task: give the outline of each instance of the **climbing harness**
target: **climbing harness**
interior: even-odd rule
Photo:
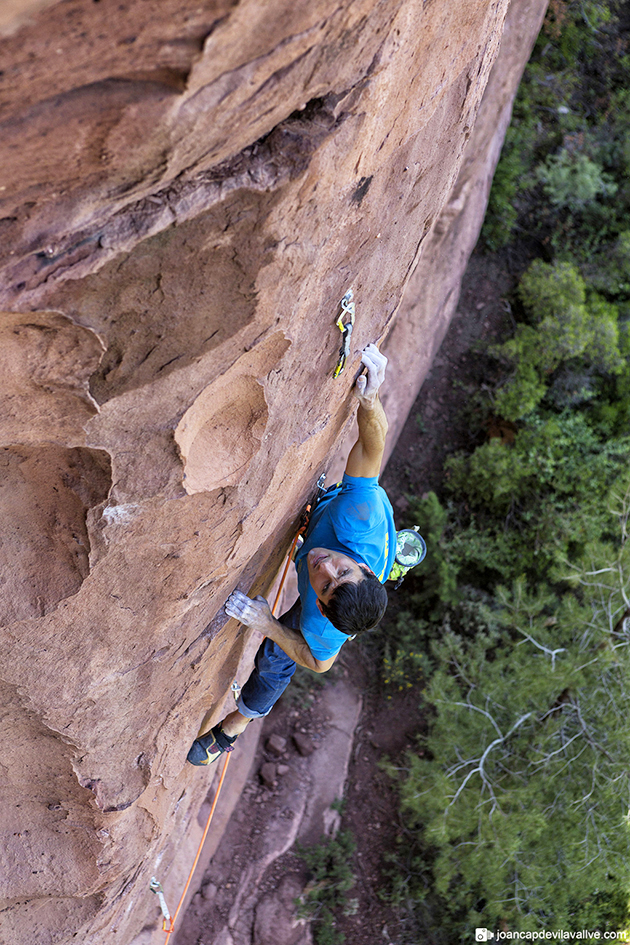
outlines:
[[[353,299],[353,290],[349,289],[342,299],[340,304],[342,311],[335,323],[342,333],[342,343],[340,348],[338,361],[333,373],[333,379],[339,377],[343,371],[348,357],[350,353],[350,341],[355,321],[355,305]],[[343,320],[345,315],[349,316],[349,320],[344,324]]]
[[[225,760],[217,788],[203,833],[200,841],[194,861],[173,917],[171,918],[166,903],[162,886],[156,878],[152,877],[149,888],[152,892],[157,893],[163,916],[162,931],[166,932],[165,945],[174,931],[175,925],[189,888],[203,848],[214,814],[221,791],[230,759],[231,753],[226,751]],[[291,546],[271,613],[275,615],[287,574],[289,565],[301,535],[306,531],[310,520],[311,508],[318,500],[324,491],[323,484],[326,478],[324,473],[318,480],[316,497],[307,505],[301,517],[300,526]],[[230,687],[235,696],[241,691],[238,682],[234,681]]]
[[[427,549],[425,541],[419,533],[419,526],[414,526],[413,529],[403,529],[397,532],[396,551],[394,563],[387,579],[396,581],[394,590],[399,588],[408,572],[425,558]]]

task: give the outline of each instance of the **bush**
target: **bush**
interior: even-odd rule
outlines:
[[[626,539],[630,508],[630,478],[627,473],[614,488],[599,520],[604,526],[574,560],[559,559],[553,576],[555,587],[540,581],[533,590],[521,575],[508,586],[495,585],[494,598],[472,595],[464,606],[448,610],[435,632],[431,648],[434,669],[422,692],[434,712],[429,735],[422,742],[423,752],[410,754],[402,787],[402,808],[408,828],[419,831],[415,874],[431,869],[433,909],[441,912],[446,941],[467,937],[475,926],[506,927],[513,930],[616,929],[627,921],[630,880],[630,836],[627,819],[630,785],[627,757],[630,750],[630,694],[625,683],[630,669],[630,613],[623,590],[630,580],[630,542]],[[416,891],[426,908],[426,877]],[[611,523],[616,522],[617,538],[606,539]]]
[[[388,632],[384,646],[383,669],[383,681],[389,692],[400,691],[418,687],[424,677],[430,672],[431,666],[426,647],[426,643],[430,636],[427,632],[430,624],[421,620],[413,619],[410,612],[404,611],[397,616],[394,632]]]
[[[585,927],[585,903],[594,928],[613,929],[626,919],[630,845],[626,819],[630,787],[626,761],[629,745],[627,718],[630,705],[625,689],[627,640],[615,657],[600,645],[610,619],[619,614],[619,600],[593,620],[596,587],[584,606],[574,599],[554,605],[550,594],[528,595],[522,582],[505,593],[503,618],[521,639],[483,635],[470,639],[446,631],[434,646],[434,656],[441,666],[424,693],[437,715],[424,748],[431,760],[412,755],[403,789],[403,809],[408,822],[422,830],[426,841],[436,852],[433,868],[437,893],[444,898],[446,912],[460,935],[476,926],[506,926],[512,929],[579,929]]]
[[[533,324],[518,324],[513,338],[490,349],[495,355],[514,367],[514,371],[496,395],[495,407],[498,413],[510,421],[525,418],[541,403],[553,381],[553,372],[570,361],[578,374],[591,364],[599,373],[620,373],[625,363],[619,348],[618,308],[593,291],[588,292],[585,282],[575,266],[564,262],[546,263],[539,259],[534,261],[523,276],[519,285],[519,295]]]
[[[586,289],[584,281],[575,266],[566,263],[548,264],[537,258],[531,265],[519,283],[518,292],[522,302],[536,324],[544,323],[548,319],[554,319],[560,315],[571,320],[571,313],[582,311],[586,298]]]
[[[626,609],[624,589],[630,578],[630,544],[626,541],[630,508],[630,435],[613,436],[594,419],[603,405],[599,388],[583,409],[566,409],[556,415],[539,407],[531,411],[510,443],[496,438],[447,461],[446,504],[433,493],[411,503],[410,513],[428,538],[428,555],[404,595],[405,606],[388,638],[385,669],[390,684],[408,687],[422,678],[424,700],[434,711],[422,753],[410,755],[402,788],[403,811],[410,831],[418,834],[408,855],[399,894],[422,903],[422,914],[440,914],[444,943],[469,935],[474,926],[499,926],[522,930],[596,927],[611,930],[627,920],[630,840],[626,820],[630,783],[625,760],[630,747],[630,697],[624,684],[630,669],[630,608]],[[538,267],[526,288],[531,333],[539,331],[562,298],[569,306],[597,308],[572,267]],[[599,347],[592,338],[589,357],[595,362],[588,380],[596,387],[602,363],[610,367],[610,340],[603,331]],[[626,332],[614,335],[614,350],[626,354]],[[630,376],[626,361],[624,371],[606,378],[618,384]],[[598,318],[604,325],[611,311],[603,299]]]
[[[441,504],[434,492],[429,492],[424,499],[411,499],[409,514],[414,523],[418,525],[427,545],[427,553],[424,559],[411,573],[406,579],[406,587],[413,588],[412,596],[417,608],[432,605],[437,601],[444,603],[454,603],[458,601],[457,584],[457,569],[449,553],[449,513]]]
[[[340,912],[347,906],[346,893],[354,886],[356,881],[351,865],[356,846],[354,839],[350,831],[340,831],[336,837],[325,840],[313,847],[308,848],[298,847],[297,851],[298,855],[308,867],[312,876],[303,894],[300,905],[302,915],[311,918],[313,925],[314,940],[317,945],[342,945],[346,937],[335,928],[336,923],[335,914]]]
[[[584,154],[563,149],[557,154],[548,155],[543,164],[538,167],[536,173],[537,179],[542,182],[545,195],[555,207],[568,209],[574,212],[582,210],[599,196],[613,196],[617,191],[617,185],[611,177],[603,171],[601,167]]]
[[[482,234],[486,247],[496,249],[506,245],[514,235],[535,238],[567,261],[599,251],[605,259],[607,249],[630,224],[630,93],[627,80],[630,57],[624,54],[626,41],[616,16],[620,3],[552,0],[544,26],[522,80],[514,105],[512,120],[496,173]]]
[[[625,298],[630,296],[630,230],[625,230],[620,233],[615,241],[603,252],[598,253],[591,259],[585,259],[584,272],[590,284],[596,290],[614,298],[618,297]]]
[[[489,249],[495,251],[507,245],[518,219],[519,213],[516,205],[520,195],[534,185],[535,178],[529,176],[533,161],[532,155],[536,136],[535,123],[527,116],[520,120],[516,119],[508,129],[503,146],[501,158],[496,170],[489,199],[488,207],[482,230],[482,237]]]

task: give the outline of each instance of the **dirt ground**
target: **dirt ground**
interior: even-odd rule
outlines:
[[[387,759],[404,774],[405,755],[424,725],[419,695],[412,691],[390,694],[384,691],[380,673],[380,646],[369,640],[353,646],[346,646],[330,676],[343,674],[362,696],[362,709],[355,732],[341,826],[353,833],[357,846],[352,865],[357,884],[346,895],[350,914],[338,916],[336,930],[344,934],[347,945],[419,945],[406,925],[404,912],[386,901],[388,855],[404,842],[405,827],[398,814],[396,783],[379,764]],[[471,443],[469,407],[471,394],[491,368],[491,362],[478,353],[474,344],[499,338],[511,321],[507,297],[514,285],[507,260],[474,253],[467,270],[456,315],[413,408],[381,480],[395,508],[397,527],[405,526],[406,494],[421,494],[440,487],[443,460],[452,452]],[[292,733],[303,733],[324,752],[328,720],[321,715],[320,686],[301,681],[291,697],[285,695],[265,724],[251,778],[228,829],[227,845],[220,849],[199,885],[200,890],[183,919],[176,940],[178,945],[218,945],[234,902],[235,875],[246,863],[251,844],[256,844],[264,823],[286,810],[288,785],[299,775],[300,754],[291,738]],[[309,872],[292,848],[273,863],[258,887],[259,901],[282,889],[287,911],[309,880]],[[274,732],[288,739],[274,785],[261,780],[261,765],[279,761],[265,748]],[[311,939],[307,928],[298,926],[290,942],[278,927],[278,944],[305,945]],[[251,945],[261,940],[252,925]],[[394,597],[389,609],[394,615],[398,605]]]

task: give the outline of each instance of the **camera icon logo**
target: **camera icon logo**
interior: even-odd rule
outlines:
[[[493,931],[483,928],[477,928],[475,934],[475,941],[480,942],[485,942],[490,940],[494,938],[494,934]]]

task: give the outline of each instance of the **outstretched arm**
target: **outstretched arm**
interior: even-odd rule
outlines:
[[[369,344],[363,352],[362,361],[367,369],[367,375],[362,375],[357,379],[354,392],[359,401],[359,407],[357,417],[359,431],[357,440],[349,454],[346,466],[346,473],[351,476],[368,478],[378,476],[380,472],[388,427],[386,416],[378,395],[378,391],[384,380],[387,358],[380,352],[375,344]]]
[[[233,617],[245,625],[259,631],[272,640],[293,660],[299,665],[319,673],[325,672],[331,668],[337,657],[336,655],[324,661],[316,659],[312,654],[301,632],[284,625],[273,616],[266,600],[261,596],[251,599],[236,589],[226,601],[225,609],[229,616]]]

